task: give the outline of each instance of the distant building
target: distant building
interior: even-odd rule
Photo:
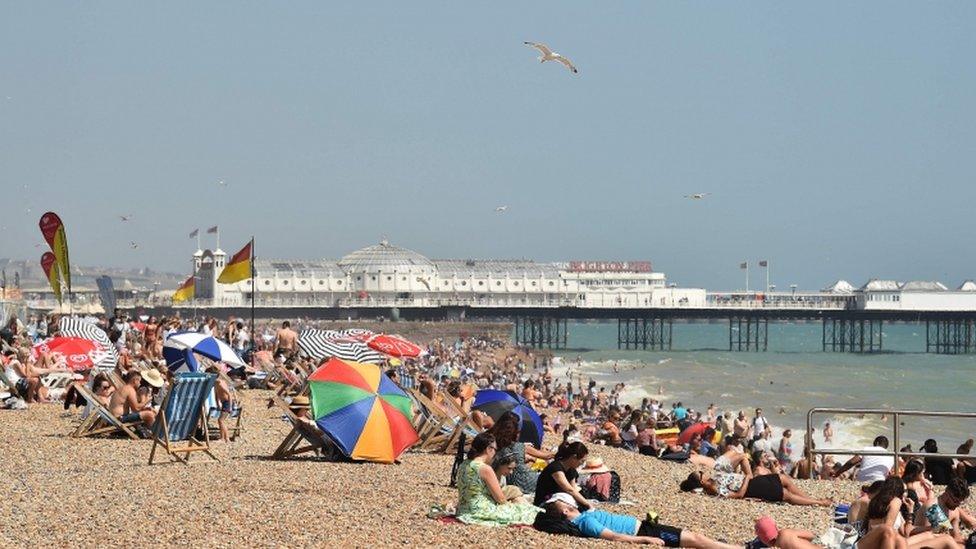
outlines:
[[[543,263],[527,260],[430,259],[416,252],[383,242],[353,252],[337,260],[278,260],[258,259],[255,264],[256,303],[262,306],[329,307],[426,307],[449,306],[500,307],[549,307],[554,306],[639,308],[644,307],[705,306],[705,289],[667,288],[665,273],[654,272],[649,262],[578,261],[561,263]],[[220,249],[195,252],[192,262],[196,279],[195,303],[183,306],[245,306],[251,298],[251,279],[230,285],[217,284],[216,279],[226,263],[226,254]]]

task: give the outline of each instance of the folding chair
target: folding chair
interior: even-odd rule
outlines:
[[[274,395],[271,400],[280,408],[291,425],[292,429],[272,454],[271,459],[280,460],[289,458],[306,453],[320,453],[331,454],[334,448],[332,441],[325,437],[305,427],[298,417],[281,397]]]
[[[139,421],[124,423],[113,415],[105,406],[100,403],[90,389],[80,382],[73,383],[77,392],[88,402],[90,409],[88,414],[70,436],[77,438],[102,436],[106,436],[121,433],[127,435],[130,439],[138,440],[139,436],[132,430],[143,422]]]
[[[161,406],[152,430],[153,444],[148,463],[153,464],[157,447],[162,447],[164,452],[177,461],[187,464],[193,452],[203,452],[214,460],[220,461],[210,450],[209,433],[206,422],[206,400],[216,381],[217,376],[213,374],[195,373],[184,373],[176,376]],[[199,440],[196,434],[198,430],[202,431],[204,440]]]

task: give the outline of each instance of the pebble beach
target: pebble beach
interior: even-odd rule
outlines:
[[[188,467],[179,463],[147,465],[151,442],[116,439],[74,439],[67,436],[78,419],[55,405],[35,405],[26,411],[0,411],[0,454],[4,465],[0,480],[0,547],[53,546],[154,545],[204,547],[255,546],[446,546],[495,547],[513,544],[533,546],[604,545],[608,542],[551,536],[526,528],[490,528],[442,523],[425,517],[431,503],[456,503],[456,492],[448,486],[451,456],[407,452],[399,465],[333,463],[310,459],[275,461],[266,459],[287,433],[289,424],[265,404],[270,392],[254,390],[240,393],[245,407],[245,431],[235,443],[212,445],[220,463],[196,455]],[[752,538],[752,521],[763,513],[773,516],[782,527],[808,528],[819,533],[827,528],[830,509],[727,500],[679,493],[676,485],[691,469],[603,446],[591,446],[591,455],[600,455],[622,476],[623,498],[635,504],[604,507],[610,511],[638,515],[654,509],[663,522],[697,530],[738,544]],[[854,482],[801,482],[803,489],[815,496],[845,500],[857,491]]]

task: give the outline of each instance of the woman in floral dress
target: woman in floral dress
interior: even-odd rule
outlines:
[[[523,503],[508,503],[502,491],[494,471],[490,464],[497,451],[497,447],[494,436],[489,433],[481,433],[473,439],[468,455],[468,459],[463,462],[460,468],[457,481],[459,500],[456,517],[463,523],[496,526],[516,524],[532,525],[535,517],[541,510],[531,504]]]

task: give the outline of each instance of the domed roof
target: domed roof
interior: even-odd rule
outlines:
[[[378,244],[354,251],[340,259],[337,263],[344,271],[363,271],[390,270],[414,267],[434,269],[434,264],[426,257],[414,251],[389,244],[385,239]]]

